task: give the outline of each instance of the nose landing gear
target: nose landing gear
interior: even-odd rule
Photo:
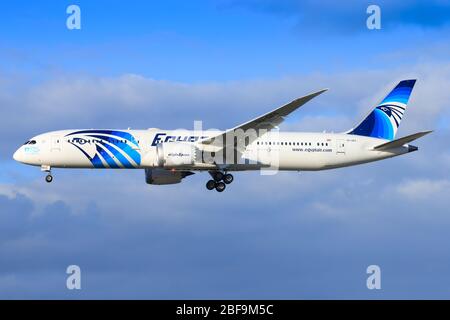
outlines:
[[[51,174],[51,167],[46,165],[42,165],[41,167],[41,171],[46,172],[48,173],[45,178],[45,180],[47,183],[51,183],[53,180],[53,176]]]
[[[211,190],[216,189],[217,192],[222,192],[226,189],[226,185],[232,183],[234,179],[233,175],[219,171],[210,171],[209,173],[213,179],[209,180],[206,184],[206,189]]]

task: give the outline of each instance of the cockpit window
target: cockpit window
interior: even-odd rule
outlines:
[[[28,144],[32,145],[36,144],[36,141],[35,140],[31,140]]]
[[[29,144],[30,141],[26,141],[23,145],[25,145]]]

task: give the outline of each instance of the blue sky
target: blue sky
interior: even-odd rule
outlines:
[[[0,99],[1,110],[0,183],[0,298],[372,298],[450,298],[448,214],[450,185],[449,117],[450,85],[450,1],[378,1],[382,14],[382,30],[370,31],[365,25],[367,1],[348,1],[343,4],[332,1],[15,1],[2,4],[0,19]],[[353,127],[399,80],[412,77],[419,79],[398,135],[403,136],[420,130],[435,129],[434,134],[418,141],[419,153],[357,167],[322,172],[282,173],[270,177],[248,172],[235,175],[235,183],[222,194],[205,192],[206,174],[196,174],[178,185],[157,187],[146,185],[142,171],[54,170],[55,181],[47,186],[39,169],[12,162],[11,155],[24,140],[41,132],[67,128],[113,127],[118,128],[192,128],[194,120],[202,120],[207,128],[228,128],[308,92],[326,87],[331,90],[291,116],[283,129],[311,131],[342,131]],[[65,268],[72,263],[82,267],[82,290],[75,292],[65,289]],[[382,291],[366,290],[366,267],[374,263],[382,269]],[[66,7],[72,3],[81,7],[82,30],[66,29]]]

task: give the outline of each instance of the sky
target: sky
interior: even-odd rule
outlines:
[[[3,2],[0,12],[0,165],[0,299],[413,299],[450,299],[449,205],[450,179],[450,89],[450,1],[322,1],[270,0],[166,1],[108,0],[72,1],[52,0]],[[309,92],[326,87],[330,90],[291,115],[280,129],[286,130],[342,132],[355,126],[397,82],[410,77],[418,80],[398,133],[398,137],[429,129],[435,132],[417,141],[418,152],[370,164],[322,172],[282,172],[268,177],[257,172],[236,173],[234,182],[222,193],[206,191],[207,173],[197,173],[177,185],[155,186],[145,184],[144,170],[53,170],[54,181],[47,185],[39,169],[14,162],[11,154],[28,138],[46,131],[76,128],[193,128],[194,119],[203,121],[203,128],[228,129]],[[81,269],[81,290],[66,289],[66,267],[77,264]],[[381,269],[382,290],[367,290],[367,266],[378,265]],[[366,8],[373,3],[381,8],[381,30],[368,30]],[[66,29],[67,7],[74,4],[81,8],[81,30]]]

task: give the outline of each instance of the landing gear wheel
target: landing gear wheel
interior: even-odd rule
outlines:
[[[223,180],[225,184],[229,184],[233,182],[234,178],[232,174],[225,174],[223,178]]]
[[[45,178],[45,179],[47,183],[51,183],[53,180],[53,179],[52,175],[48,174]]]
[[[226,186],[224,182],[217,182],[215,186],[216,190],[216,191],[220,192],[223,192],[225,190]]]
[[[216,182],[213,180],[209,180],[206,184],[206,188],[209,190],[213,190],[216,186]]]
[[[221,181],[223,179],[224,175],[222,172],[218,171],[213,174],[213,179],[217,182]]]

